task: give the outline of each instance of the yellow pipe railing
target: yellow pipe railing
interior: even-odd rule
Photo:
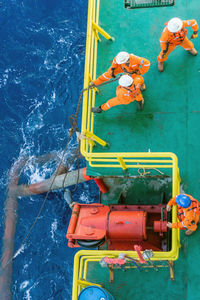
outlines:
[[[74,259],[73,281],[73,285],[72,300],[77,300],[79,294],[81,290],[81,284],[79,284],[79,280],[87,281],[88,262],[89,263],[93,262],[91,263],[99,262],[104,257],[116,258],[123,252],[121,251],[99,250],[82,250],[78,252],[77,252]],[[159,265],[156,265],[156,267],[166,267],[166,264],[164,265],[161,264],[161,261],[166,262],[171,261],[169,262],[176,260],[178,256],[178,247],[176,251],[176,252],[171,250],[170,252],[154,252],[154,257],[149,260],[155,261],[159,261]],[[124,254],[138,261],[138,257],[135,251],[123,251]],[[93,285],[98,285],[97,283],[93,283]],[[153,266],[148,266],[151,267]]]
[[[158,167],[161,169],[166,169],[167,168],[172,170],[172,196],[174,197],[180,193],[180,179],[178,165],[178,160],[175,154],[171,153],[134,153],[135,159],[133,159],[134,163],[135,163],[134,168],[144,168],[144,167],[148,169]],[[72,299],[77,300],[78,295],[81,289],[81,285],[78,284],[78,280],[82,279],[86,280],[87,270],[87,263],[84,269],[84,259],[90,257],[90,260],[95,261],[100,261],[101,258],[105,256],[113,257],[117,257],[122,251],[102,250],[82,250],[77,253],[75,257],[74,263],[73,292]],[[173,228],[172,231],[172,246],[170,251],[164,251],[162,252],[154,251],[154,257],[150,259],[153,261],[166,261],[170,262],[170,263],[178,258],[180,243],[180,230]],[[173,205],[172,212],[172,222],[177,222],[177,207]],[[136,251],[123,251],[126,254],[134,259],[138,259]],[[152,164],[147,166],[147,163]],[[146,160],[140,158],[147,158]],[[127,156],[127,153],[124,154]],[[137,157],[139,158],[137,161]]]
[[[94,80],[96,77],[97,46],[99,40],[100,41],[98,33],[107,39],[113,39],[105,30],[98,25],[100,0],[89,0],[88,7],[87,31],[86,42],[85,66],[84,79],[84,88],[87,88],[90,81]],[[85,92],[83,96],[82,124],[82,132],[88,131],[94,134],[94,117],[91,113],[91,107],[95,105],[95,93],[99,90],[95,89],[91,90]],[[81,139],[81,150],[82,154],[86,157],[88,153],[92,153],[94,145],[90,141],[86,139]],[[93,159],[88,159],[92,162]],[[97,137],[101,140],[101,137]]]

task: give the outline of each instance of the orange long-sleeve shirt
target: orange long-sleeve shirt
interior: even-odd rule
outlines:
[[[121,86],[118,86],[116,92],[117,98],[119,102],[124,104],[128,104],[133,101],[138,99],[138,96],[142,96],[140,89],[140,87],[143,82],[139,76],[137,76],[134,80],[134,82],[131,87],[126,88]]]
[[[172,45],[178,45],[184,40],[186,36],[188,31],[185,27],[191,27],[195,33],[195,31],[198,31],[198,25],[195,19],[191,20],[186,20],[182,21],[183,23],[182,29],[179,32],[175,33],[170,32],[166,26],[163,31],[160,39],[160,43],[162,50],[166,50],[167,46],[167,44]],[[165,25],[166,25],[169,23],[167,22]]]
[[[116,60],[116,56],[113,60],[111,68],[116,69],[116,68],[121,69],[121,72],[125,72],[126,71],[130,73],[135,71],[139,70],[140,74],[142,75],[148,71],[150,66],[150,61],[145,58],[139,57],[135,55],[131,54],[129,56],[129,62],[127,63],[121,64],[117,64]]]
[[[126,105],[136,100],[137,101],[141,101],[144,99],[140,90],[140,86],[144,83],[144,81],[143,77],[139,75],[135,75],[134,78],[134,80],[132,86],[126,88],[119,85],[117,88],[116,93],[116,97],[114,98],[112,98],[105,103],[101,105],[102,110],[107,110],[114,106],[123,104]]]
[[[172,223],[172,228],[187,229],[194,231],[197,229],[197,224],[199,221],[200,210],[199,205],[200,207],[198,200],[195,199],[190,195],[185,194],[190,198],[191,202],[191,205],[187,208],[183,208],[178,205],[178,217],[180,222],[178,222]],[[168,206],[176,205],[176,197],[174,197],[168,202]]]

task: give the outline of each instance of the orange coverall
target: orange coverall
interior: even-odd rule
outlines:
[[[194,48],[194,46],[192,42],[187,38],[187,34],[188,30],[184,27],[189,27],[191,26],[194,32],[198,30],[198,25],[196,21],[197,20],[184,20],[183,23],[182,29],[176,33],[173,33],[168,30],[167,26],[165,27],[161,36],[160,41],[161,48],[162,50],[157,58],[159,62],[163,62],[167,60],[168,59],[168,55],[179,45],[185,49],[186,50],[190,50]],[[163,59],[163,54],[165,54],[165,56]],[[167,22],[165,25],[169,24]]]
[[[178,205],[178,217],[180,222],[178,222],[172,223],[172,228],[187,229],[194,231],[197,229],[197,223],[199,222],[199,218],[200,212],[199,202],[190,195],[186,195],[190,198],[191,202],[191,205],[187,208],[183,208]],[[176,197],[173,197],[168,203],[169,206],[176,205]]]
[[[142,75],[147,72],[150,66],[150,61],[144,58],[142,58],[132,54],[130,54],[129,57],[129,62],[127,63],[121,64],[117,64],[116,59],[116,57],[114,58],[111,66],[106,72],[101,75],[95,80],[92,82],[96,85],[98,85],[104,82],[109,80],[113,77],[120,73],[126,72],[135,75],[135,72],[138,72],[139,76],[140,74]],[[130,76],[132,75],[130,74],[129,74]]]
[[[143,100],[143,97],[140,90],[140,86],[144,83],[144,80],[142,76],[133,74],[135,75],[133,83],[130,87],[123,87],[119,85],[117,88],[116,92],[116,96],[118,97],[112,98],[105,103],[101,105],[101,109],[105,111],[110,109],[111,107],[124,104],[125,105],[126,105],[134,101],[134,100],[138,101],[138,102]]]

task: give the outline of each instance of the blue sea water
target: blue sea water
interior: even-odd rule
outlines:
[[[75,111],[80,92],[83,86],[83,79],[85,48],[87,12],[87,0],[0,0],[0,140],[0,191],[1,195],[0,216],[0,236],[3,237],[4,223],[4,208],[9,168],[21,157],[26,156],[30,157],[21,178],[21,182],[30,184],[49,177],[55,170],[56,165],[51,162],[40,166],[33,158],[54,151],[60,156],[65,146],[70,126],[68,118]],[[40,217],[19,255],[17,255],[13,263],[13,280],[11,290],[14,299],[63,299],[67,300],[71,298],[73,258],[75,250],[67,247],[66,233],[71,211],[63,196],[63,191],[57,191],[50,194]],[[46,195],[41,195],[18,199],[18,221],[15,239],[15,251],[20,247],[23,239],[33,222]],[[77,190],[73,194],[73,200],[88,203],[96,200],[97,189],[93,181],[79,185]],[[67,155],[70,156],[71,150],[77,146],[75,136],[71,142]],[[84,160],[80,164],[84,166]],[[0,247],[2,242],[0,238]]]

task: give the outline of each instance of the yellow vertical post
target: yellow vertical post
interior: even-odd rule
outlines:
[[[168,261],[168,262],[170,269],[170,279],[174,281],[175,280],[174,269],[174,262],[172,261]]]
[[[109,34],[98,25],[94,22],[92,22],[92,27],[95,32],[96,30],[97,37],[96,35],[94,36],[98,39],[96,40],[99,40],[99,37],[97,32],[98,32],[107,39],[110,40],[114,40]]]
[[[125,169],[126,171],[127,167],[123,159],[124,158],[118,157],[117,158],[120,164],[124,171]]]

